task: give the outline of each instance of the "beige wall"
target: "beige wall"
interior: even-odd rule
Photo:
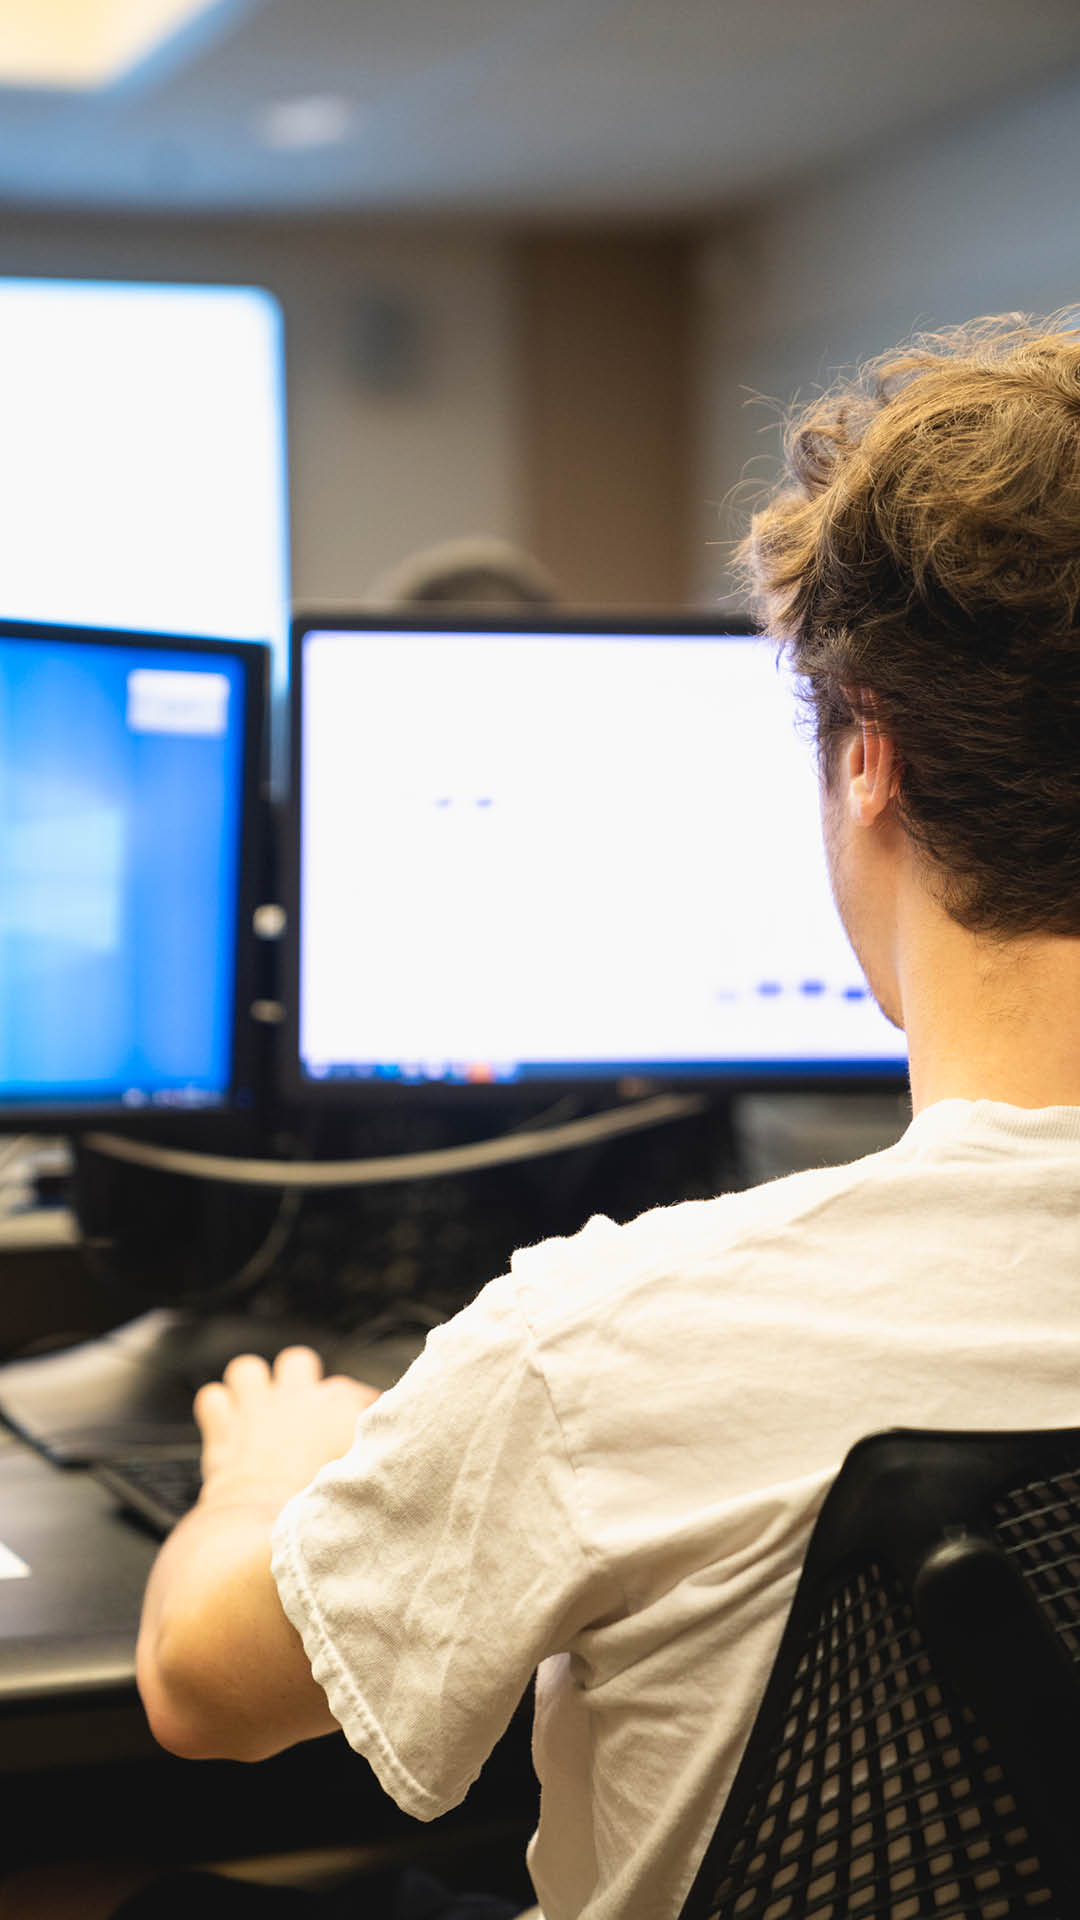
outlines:
[[[629,232],[534,235],[517,242],[512,253],[518,327],[525,538],[559,583],[564,598],[577,605],[638,608],[683,607],[692,591],[700,377],[696,322],[695,237],[689,233]]]
[[[341,221],[268,223],[13,217],[0,215],[0,273],[223,281],[266,285],[282,301],[286,336],[294,603],[321,607],[356,605],[379,575],[419,548],[458,535],[484,532],[520,542],[547,560],[566,597],[585,605],[680,605],[691,589],[696,542],[688,531],[696,492],[692,479],[697,408],[690,245],[684,236],[503,234],[496,229]],[[382,390],[364,359],[363,316],[372,298],[398,306],[414,343],[410,369],[398,388]]]
[[[1080,220],[1076,211],[1080,176],[1080,87],[1075,79],[992,115],[904,142],[717,232],[702,258],[707,374],[701,398],[707,446],[704,464],[717,545],[705,554],[700,592],[706,599],[726,592],[730,540],[744,523],[754,489],[776,469],[778,407],[751,402],[752,394],[783,402],[830,376],[833,370],[888,348],[915,328],[963,321],[979,314],[1006,311],[1048,312],[1080,299]]]

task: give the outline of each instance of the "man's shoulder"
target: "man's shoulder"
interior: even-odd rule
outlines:
[[[510,1270],[520,1292],[529,1298],[542,1319],[580,1310],[639,1285],[705,1270],[715,1274],[719,1264],[752,1252],[757,1243],[835,1210],[835,1232],[843,1234],[847,1216],[863,1218],[867,1207],[888,1207],[887,1191],[897,1156],[892,1148],[849,1163],[800,1171],[744,1189],[652,1209],[620,1225],[605,1216],[594,1216],[577,1234],[520,1249],[513,1257]]]

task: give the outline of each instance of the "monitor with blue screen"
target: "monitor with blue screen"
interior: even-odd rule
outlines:
[[[246,1105],[251,1097],[246,1008],[252,993],[250,920],[260,881],[259,791],[268,650],[255,644],[0,622],[0,1127],[92,1117],[195,1112]]]
[[[305,1098],[354,1099],[394,1089],[398,1097],[477,1086],[596,1083],[630,1078],[754,1087],[903,1084],[905,1041],[874,1004],[832,904],[821,844],[814,753],[774,647],[752,632],[701,620],[440,617],[415,608],[410,614],[304,617],[294,624],[290,992],[292,1090]]]

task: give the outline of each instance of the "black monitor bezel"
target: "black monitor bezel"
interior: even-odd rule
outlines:
[[[908,1088],[907,1067],[874,1061],[854,1068],[847,1062],[815,1062],[812,1070],[793,1069],[790,1062],[739,1062],[728,1070],[654,1066],[595,1072],[480,1083],[367,1078],[315,1079],[303,1073],[300,1054],[300,916],[301,766],[303,727],[302,639],[309,631],[506,634],[734,638],[761,634],[763,644],[770,644],[758,625],[741,613],[631,612],[539,608],[451,609],[421,603],[407,607],[295,612],[290,630],[290,774],[282,841],[282,900],[287,913],[282,966],[283,1015],[278,1080],[282,1097],[299,1107],[339,1110],[440,1105],[456,1109],[550,1101],[572,1094],[591,1099],[664,1090],[698,1091],[709,1097],[740,1093],[821,1092],[902,1093]]]
[[[190,1107],[151,1103],[135,1108],[103,1101],[7,1100],[0,1093],[0,1130],[7,1132],[52,1132],[72,1135],[107,1126],[109,1131],[181,1138],[255,1115],[260,1095],[260,1032],[251,1010],[258,991],[258,943],[254,928],[254,913],[263,900],[268,849],[267,772],[270,644],[266,642],[133,629],[1,619],[0,639],[114,646],[120,649],[158,648],[209,659],[225,656],[241,663],[245,677],[235,941],[235,967],[229,1083],[221,1102]]]

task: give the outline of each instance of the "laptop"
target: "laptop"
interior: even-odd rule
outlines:
[[[119,1514],[114,1497],[84,1472],[63,1469],[11,1437],[0,1437],[0,1709],[133,1690],[135,1642],[143,1592],[157,1543]]]

